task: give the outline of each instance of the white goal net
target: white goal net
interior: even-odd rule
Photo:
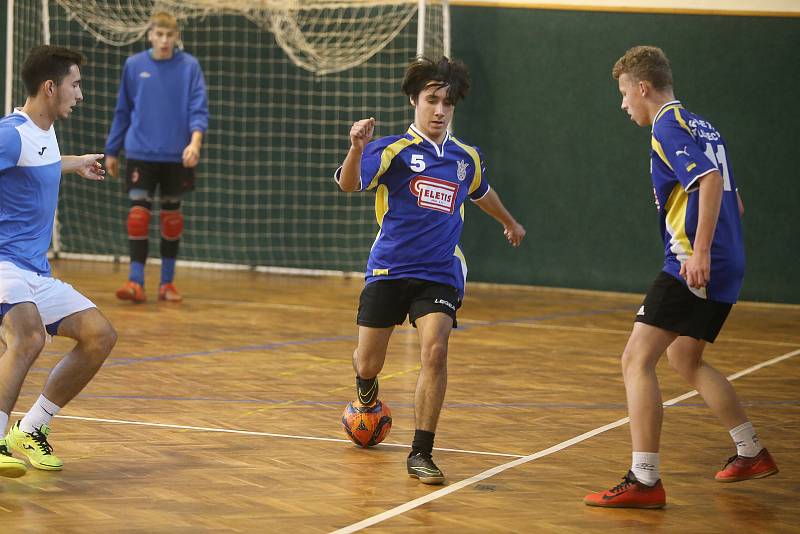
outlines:
[[[63,154],[101,152],[113,117],[122,66],[127,57],[149,47],[145,37],[151,14],[157,10],[171,11],[178,18],[184,50],[198,58],[205,74],[209,100],[210,122],[198,171],[197,189],[185,198],[186,226],[179,259],[213,263],[360,272],[377,229],[371,196],[339,194],[331,176],[349,148],[348,127],[358,118],[373,116],[377,119],[376,136],[402,133],[414,116],[400,88],[404,67],[419,51],[434,58],[447,52],[447,3],[398,0],[206,0],[164,1],[132,0],[16,0],[13,7],[13,80],[9,102],[17,107],[25,101],[17,70],[30,47],[46,42],[79,50],[88,60],[82,69],[84,100],[68,120],[55,124]],[[63,180],[58,216],[58,252],[111,257],[127,257],[126,219],[128,203],[121,178],[97,184],[70,177]],[[151,256],[158,255],[157,228],[151,227]]]

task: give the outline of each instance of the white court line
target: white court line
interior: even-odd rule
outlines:
[[[334,531],[330,534],[347,534],[355,532],[394,517],[437,499],[515,467],[557,452],[595,436],[628,423],[630,418],[626,417],[582,434],[543,450],[495,467],[411,501],[343,528]],[[752,366],[727,377],[731,381],[767,366],[775,364],[800,354],[799,349]],[[698,394],[696,389],[662,403],[666,406],[670,406]]]
[[[76,416],[56,415],[55,418],[116,424],[124,424],[155,427],[185,430],[226,433],[283,438],[344,443],[353,443],[348,439],[315,437],[242,430],[208,427],[202,427],[161,423],[154,423],[138,421],[97,418]],[[435,450],[440,451],[479,455],[522,458],[523,455],[444,448],[435,448]],[[412,446],[405,444],[381,443],[381,445],[392,447],[409,448]],[[12,414],[25,416],[25,412],[14,412]]]

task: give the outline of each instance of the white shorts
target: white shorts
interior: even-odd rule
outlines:
[[[13,304],[25,302],[31,302],[36,305],[45,326],[52,325],[72,314],[91,308],[96,307],[94,303],[74,289],[71,285],[54,278],[45,276],[23,269],[8,261],[0,261],[0,304]],[[56,332],[47,332],[54,336]]]

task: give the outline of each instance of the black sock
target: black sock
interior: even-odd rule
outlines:
[[[160,252],[162,258],[177,258],[180,240],[179,239],[171,240],[164,239],[162,235],[160,243]]]
[[[146,262],[148,255],[148,251],[149,241],[146,239],[130,239],[129,242],[130,260],[144,264]]]
[[[378,392],[377,377],[366,379],[356,376],[356,382],[358,393],[359,401],[367,405],[371,404],[376,400]]]
[[[435,433],[419,429],[416,428],[413,440],[411,453],[408,456],[412,456],[420,453],[425,455],[430,456],[432,452]]]

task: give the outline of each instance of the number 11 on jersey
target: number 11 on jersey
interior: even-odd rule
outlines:
[[[725,146],[721,144],[716,145],[716,155],[714,151],[714,146],[710,143],[706,143],[706,147],[705,154],[711,162],[715,164],[722,175],[724,183],[724,191],[732,191],[732,189],[726,156]]]

